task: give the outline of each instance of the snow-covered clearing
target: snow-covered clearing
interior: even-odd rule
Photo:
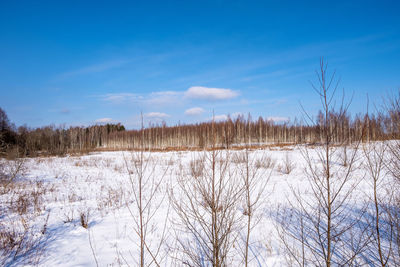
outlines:
[[[33,221],[29,227],[45,227],[45,233],[39,242],[41,250],[35,257],[40,266],[96,266],[96,261],[99,266],[137,266],[139,255],[139,239],[136,231],[137,211],[133,191],[137,189],[130,179],[136,179],[134,165],[139,163],[132,152],[103,152],[80,156],[38,158],[26,159],[26,173],[14,183],[19,184],[21,190],[42,190],[40,203],[28,209]],[[286,147],[251,151],[249,156],[253,159],[264,159],[261,161],[253,160],[252,164],[259,164],[260,170],[258,179],[269,179],[256,211],[259,221],[251,232],[249,255],[251,266],[284,266],[288,264],[285,250],[278,232],[286,211],[297,206],[294,191],[305,199],[313,195],[305,170],[307,166],[301,147]],[[146,244],[155,255],[161,266],[181,266],[184,255],[178,247],[177,240],[193,242],[189,233],[183,232],[177,215],[170,201],[170,195],[174,194],[179,199],[178,179],[189,179],[194,162],[208,152],[159,152],[145,153],[146,175],[151,177],[150,182],[162,181],[152,199],[145,193],[155,189],[150,186],[143,191],[143,197],[152,207],[147,230]],[[373,192],[369,176],[362,164],[366,161],[359,150],[350,182],[345,187],[356,185],[348,200],[352,212],[357,213],[365,203],[370,202]],[[234,231],[238,234],[230,250],[228,262],[232,266],[242,266],[244,238],[246,231],[243,200],[239,200],[236,207],[238,222]],[[243,151],[220,151],[223,159],[231,158],[229,166],[230,175],[238,176],[243,163],[239,155]],[[19,223],[21,211],[3,215],[3,221]],[[293,169],[288,175],[284,169],[287,160],[291,161]],[[0,195],[3,204],[13,198],[10,194]],[[24,258],[16,258],[8,265],[18,265],[24,262]],[[315,158],[316,153],[314,148],[309,148],[310,155]],[[385,183],[390,183],[390,177],[386,177]],[[340,168],[340,162],[332,162]],[[87,222],[87,229],[81,225]],[[204,168],[210,168],[206,163]]]

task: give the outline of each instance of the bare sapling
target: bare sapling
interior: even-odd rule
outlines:
[[[389,97],[386,103],[385,108],[389,116],[389,128],[392,140],[387,142],[387,148],[389,153],[389,157],[386,161],[386,170],[393,180],[388,191],[388,193],[392,196],[391,203],[387,208],[387,212],[389,215],[389,222],[393,230],[391,256],[394,266],[400,266],[400,143],[399,139],[400,135],[400,90],[398,90],[397,95],[392,97]]]
[[[342,165],[345,167],[347,167],[348,163],[348,153],[347,151],[348,147],[347,149],[348,145],[346,144],[343,145],[342,154],[342,158],[341,156],[342,161]]]
[[[140,142],[140,150],[136,152],[132,152],[130,159],[124,157],[130,188],[128,196],[133,196],[127,199],[127,207],[131,215],[133,222],[133,230],[136,234],[138,238],[139,255],[136,264],[141,267],[151,265],[160,266],[161,261],[165,255],[161,255],[161,248],[164,243],[166,236],[166,229],[167,217],[165,215],[164,225],[160,227],[154,219],[155,215],[160,212],[167,194],[167,191],[162,186],[169,166],[164,169],[157,169],[158,163],[152,156],[150,150],[145,153],[144,140],[144,135],[143,116],[142,118],[142,136]],[[148,243],[148,236],[149,232],[154,230],[156,227],[162,233],[157,242],[152,241],[152,245]],[[169,211],[165,211],[167,215]]]
[[[247,267],[252,259],[249,254],[249,250],[252,245],[251,238],[251,233],[254,228],[260,221],[263,215],[258,213],[260,206],[266,202],[265,190],[269,182],[272,171],[272,168],[267,174],[267,171],[260,162],[270,161],[272,159],[263,155],[258,159],[247,147],[244,151],[236,155],[241,158],[244,159],[242,163],[237,166],[239,175],[243,186],[243,195],[242,200],[243,204],[243,214],[245,217],[245,226],[246,232],[242,238],[244,242],[244,246],[242,250],[243,254],[244,265]],[[252,255],[255,257],[258,255]]]
[[[348,152],[347,165],[339,164],[341,156],[340,149],[343,143],[337,142],[335,125],[331,122],[333,114],[339,118],[344,117],[349,106],[343,104],[343,97],[339,109],[335,112],[335,94],[339,83],[335,78],[335,74],[328,76],[327,71],[327,66],[321,58],[319,72],[317,72],[318,84],[312,86],[318,95],[322,105],[322,113],[315,122],[306,112],[306,114],[312,125],[317,125],[320,130],[321,144],[312,150],[303,145],[300,150],[305,161],[305,174],[309,186],[304,188],[291,188],[295,200],[280,219],[282,226],[280,230],[280,236],[290,261],[300,266],[312,265],[317,266],[350,266],[359,264],[362,259],[361,254],[367,245],[369,237],[366,230],[362,223],[364,208],[362,204],[353,203],[355,189],[360,180],[354,174],[359,169],[358,150],[361,139],[353,143]]]
[[[293,161],[288,152],[286,152],[282,164],[278,165],[278,171],[284,174],[289,174],[295,169],[296,165]]]
[[[372,194],[370,198],[373,204],[370,226],[371,236],[372,237],[371,248],[369,248],[371,260],[374,260],[376,264],[383,267],[388,265],[391,257],[391,253],[393,230],[390,223],[386,223],[391,220],[386,208],[391,206],[392,198],[386,194],[382,195],[385,191],[384,188],[388,186],[385,182],[385,175],[384,171],[387,146],[383,141],[379,143],[369,143],[363,145],[364,165],[366,172],[370,179],[372,190]]]

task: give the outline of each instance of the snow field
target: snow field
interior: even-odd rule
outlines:
[[[96,262],[101,266],[137,266],[139,254],[139,239],[136,232],[137,212],[134,191],[138,189],[130,181],[136,179],[134,164],[137,164],[137,155],[124,151],[95,153],[83,156],[36,158],[26,160],[26,172],[18,181],[40,182],[46,190],[43,196],[43,208],[34,219],[33,225],[41,225],[48,219],[46,226],[46,237],[42,242],[44,248],[39,260],[39,266],[96,266]],[[252,230],[250,238],[250,266],[284,266],[288,264],[283,246],[278,234],[279,226],[278,214],[297,204],[294,192],[298,192],[304,199],[312,200],[312,193],[306,173],[307,163],[304,158],[304,148],[291,147],[283,149],[263,150],[250,151],[250,156],[255,164],[259,164],[262,175],[257,179],[269,179],[256,212],[259,221]],[[193,242],[189,233],[182,231],[182,227],[178,225],[179,219],[170,202],[169,194],[180,195],[177,179],[190,176],[190,164],[203,156],[203,152],[186,152],[144,153],[144,161],[146,168],[143,176],[151,178],[143,191],[143,200],[153,207],[148,215],[147,235],[146,239],[150,251],[158,251],[157,258],[161,266],[181,266],[182,251],[177,250],[177,239]],[[357,155],[356,167],[352,173],[351,183],[344,186],[355,185],[355,189],[348,201],[357,208],[369,200],[373,189],[363,166],[363,156],[360,150]],[[239,222],[236,227],[237,237],[229,255],[231,266],[242,266],[243,239],[246,235],[243,212],[243,201],[239,201],[237,207],[237,215]],[[240,151],[221,151],[223,158],[228,158],[227,152],[232,159],[229,165],[230,172],[237,176],[238,170],[243,164],[240,159]],[[313,159],[318,163],[316,150],[312,148],[308,150]],[[284,168],[288,159],[291,163],[292,172],[286,173]],[[19,265],[24,261],[16,259],[10,265]],[[82,227],[82,218],[87,221],[88,227]],[[161,181],[158,188],[154,189],[154,182]],[[340,161],[334,163],[340,169]],[[7,199],[7,195],[2,195],[2,200]],[[11,213],[10,218],[19,217]],[[155,192],[154,196],[148,192]]]

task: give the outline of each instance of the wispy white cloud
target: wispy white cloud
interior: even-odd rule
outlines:
[[[215,115],[212,117],[208,119],[210,120],[219,121],[223,121],[228,119],[228,116],[224,114],[220,114],[222,115]]]
[[[151,104],[159,105],[172,104],[176,104],[178,100],[180,100],[183,94],[182,92],[172,91],[161,91],[157,92],[153,92],[148,95],[145,99],[146,103]]]
[[[186,115],[193,116],[202,115],[200,114],[204,113],[204,109],[199,107],[194,107],[192,108],[188,109],[183,113]]]
[[[153,92],[145,94],[138,94],[125,92],[117,93],[112,93],[94,96],[102,100],[113,104],[128,103],[138,103],[149,106],[160,105],[166,106],[171,105],[175,106],[181,104],[190,100],[209,100],[213,101],[230,99],[237,97],[239,93],[230,89],[218,88],[211,88],[205,87],[195,86],[191,87],[185,91],[163,91]],[[195,115],[190,113],[201,112],[198,110],[194,110],[185,115]]]
[[[67,108],[63,108],[65,109],[61,109],[60,112],[62,114],[66,114],[64,115],[70,114],[71,110]]]
[[[144,115],[146,118],[161,119],[165,118],[170,117],[168,114],[160,112],[152,112],[148,113],[144,114]]]
[[[57,76],[60,78],[66,78],[74,76],[101,72],[120,67],[125,64],[129,62],[128,60],[115,60],[113,61],[109,61],[92,65],[84,67],[78,69],[65,72]]]
[[[238,96],[239,94],[238,92],[230,89],[220,88],[213,88],[198,86],[192,86],[194,87],[190,87],[186,92],[185,90],[184,96],[187,98],[195,99],[214,100],[225,100],[234,98]]]
[[[107,94],[96,96],[98,97],[102,100],[108,102],[114,103],[131,102],[139,101],[140,100],[144,98],[142,96],[130,93],[109,93],[111,94]]]
[[[82,108],[80,107],[61,107],[63,108],[48,109],[49,112],[56,113],[63,115],[69,115],[73,113],[73,112],[78,110],[82,110]]]
[[[272,117],[268,117],[267,120],[273,121],[276,122],[288,122],[289,120],[289,118],[287,117],[272,116],[270,116]]]
[[[158,92],[154,92],[147,94],[138,94],[122,92],[123,93],[112,93],[101,95],[95,96],[104,101],[109,102],[114,104],[118,104],[126,102],[127,103],[140,103],[150,105],[168,105],[172,104],[176,105],[180,101],[182,100],[183,92],[171,91],[162,91]]]
[[[95,122],[98,123],[108,123],[113,121],[112,118],[99,118],[101,119],[96,119]]]

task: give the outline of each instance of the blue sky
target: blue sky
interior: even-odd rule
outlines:
[[[310,81],[316,81],[315,73],[321,56],[325,58],[331,71],[335,70],[347,97],[354,95],[350,109],[353,114],[366,111],[367,95],[372,103],[379,107],[382,97],[400,88],[400,7],[399,1],[177,1],[0,1],[0,105],[17,126],[25,124],[34,128],[50,124],[81,125],[109,122],[121,122],[129,128],[138,128],[141,111],[147,122],[164,120],[169,124],[198,122],[211,119],[213,110],[216,117],[251,113],[254,118],[260,116],[277,120],[302,116],[299,102],[313,115],[317,112],[320,104],[317,96],[310,86]]]

